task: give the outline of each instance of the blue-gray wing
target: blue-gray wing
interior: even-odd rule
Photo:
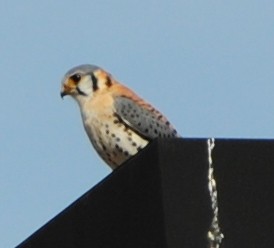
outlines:
[[[115,98],[115,102],[114,106],[116,114],[120,119],[135,131],[145,138],[148,139],[153,139],[159,137],[168,138],[175,137],[179,137],[176,130],[174,128],[164,116],[158,111],[152,107],[152,106],[140,101],[138,103],[129,98],[125,97],[119,97],[119,96]]]

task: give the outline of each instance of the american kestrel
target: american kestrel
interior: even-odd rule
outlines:
[[[179,137],[175,129],[165,117],[157,110],[138,96],[131,90],[114,79],[109,73],[97,66],[85,64],[75,67],[69,70],[64,77],[62,83],[61,97],[68,95],[72,96],[79,105],[85,130],[91,142],[98,153],[101,157],[112,169],[116,168],[146,146],[149,142],[155,138],[160,137],[164,138]]]

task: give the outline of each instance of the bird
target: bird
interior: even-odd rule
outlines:
[[[113,170],[135,155],[152,141],[157,138],[171,138],[180,137],[176,130],[164,115],[151,105],[140,97],[132,90],[115,79],[110,73],[98,66],[88,64],[84,64],[71,68],[64,76],[61,85],[61,97],[68,95],[75,99],[79,106],[84,128],[93,146],[99,155],[110,167]]]

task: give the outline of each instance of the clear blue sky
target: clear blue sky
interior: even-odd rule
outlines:
[[[1,29],[0,50],[1,71],[0,138],[0,247],[13,247],[22,241],[106,176],[110,171],[93,150],[82,127],[78,106],[70,99],[60,100],[60,83],[64,73],[73,66],[84,63],[96,64],[108,70],[117,78],[136,91],[164,113],[177,128],[183,137],[264,138],[274,138],[274,2],[265,0],[219,1],[206,0],[188,1],[141,0],[55,1],[16,1],[2,1],[0,9],[0,25]]]

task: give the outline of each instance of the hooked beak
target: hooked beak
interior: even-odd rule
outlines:
[[[66,91],[61,91],[60,95],[63,100],[63,97],[67,95],[69,93],[64,92]]]
[[[61,98],[62,98],[67,95],[70,95],[72,93],[73,89],[73,85],[70,84],[66,82],[64,82],[62,86],[62,88],[60,94]]]

